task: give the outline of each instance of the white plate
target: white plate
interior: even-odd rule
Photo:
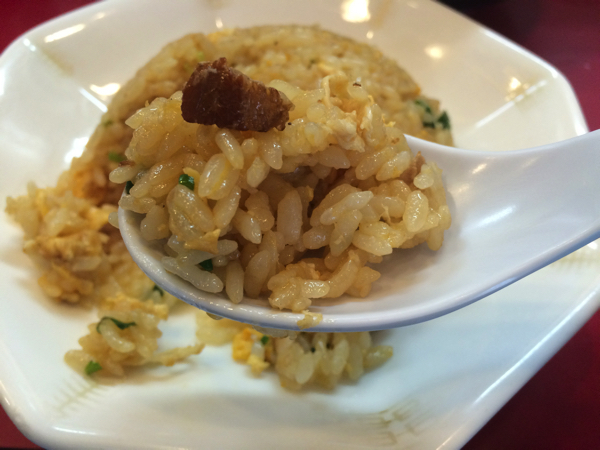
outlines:
[[[209,348],[186,364],[137,373],[121,385],[99,386],[70,371],[61,358],[86,331],[86,324],[94,319],[93,313],[54,304],[40,293],[31,261],[21,252],[22,232],[5,214],[0,218],[0,392],[3,406],[20,429],[33,441],[45,447],[76,448],[299,448],[459,448],[564,344],[598,307],[600,294],[600,252],[597,242],[488,298],[435,321],[380,333],[377,339],[394,346],[396,355],[383,367],[363,377],[357,385],[343,384],[331,393],[312,389],[300,395],[280,389],[275,373],[252,379],[246,367],[231,362],[228,348]],[[457,145],[468,148],[509,149],[538,145],[584,133],[587,127],[569,84],[555,69],[512,43],[436,3],[425,1],[371,1],[367,22],[363,1],[354,1],[354,23],[343,19],[341,2],[263,0],[254,2],[228,0],[167,2],[163,0],[132,1],[114,0],[96,4],[48,23],[19,38],[0,58],[0,198],[23,194],[27,180],[50,186],[85,144],[109,98],[111,83],[123,83],[162,45],[188,32],[271,23],[320,23],[323,27],[375,44],[407,68],[428,95],[442,99],[453,120]],[[193,338],[193,323],[190,312],[180,311],[164,327],[166,346]]]

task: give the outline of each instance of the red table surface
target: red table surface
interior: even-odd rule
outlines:
[[[600,311],[588,323],[464,446],[465,450],[490,449],[600,449]],[[600,129],[600,0],[498,0],[494,1],[460,0],[447,0],[464,14],[498,32],[540,56],[559,69],[570,81],[579,99],[590,130]],[[91,2],[87,0],[0,0],[2,21],[0,29],[0,49],[4,49],[14,39],[31,28],[47,20]],[[0,410],[0,448],[38,448],[20,433],[3,410]]]

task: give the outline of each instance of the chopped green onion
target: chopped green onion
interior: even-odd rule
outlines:
[[[204,60],[205,58],[204,52],[203,51],[199,51],[197,54],[197,60],[200,62]]]
[[[90,375],[102,369],[102,366],[97,362],[93,361],[89,361],[84,370],[87,375]]]
[[[125,193],[128,194],[130,193],[130,190],[134,185],[132,181],[127,181],[126,185],[125,186]]]
[[[109,119],[108,119],[102,123],[103,127],[107,128],[108,127],[110,126],[114,123],[113,120]]]
[[[159,293],[161,297],[164,296],[164,292],[158,285],[154,285],[153,289],[151,290],[156,291]]]
[[[110,161],[119,163],[127,158],[126,157],[126,156],[117,152],[109,152],[108,155],[108,157]]]
[[[269,336],[265,335],[263,335],[260,340],[262,344],[263,345],[267,345],[267,344],[269,341]]]
[[[424,127],[435,128],[435,123],[433,122],[423,122],[423,125]]]
[[[418,99],[413,102],[416,102],[414,103],[424,108],[425,112],[429,114],[433,114],[433,113],[430,106],[424,101],[420,99]]]
[[[213,271],[213,264],[211,259],[206,259],[208,260],[203,261],[199,264],[202,269],[209,272]]]
[[[451,128],[450,121],[449,117],[446,111],[445,111],[438,117],[437,122],[440,123],[442,125],[443,129],[449,129]]]
[[[179,178],[179,184],[183,185],[187,187],[191,190],[193,191],[194,190],[195,182],[193,177],[186,174],[182,174]]]
[[[130,322],[126,323],[119,320],[111,317],[105,316],[98,323],[96,327],[96,331],[100,334],[101,334],[100,330],[100,326],[103,321],[108,320],[112,320],[118,328],[122,330],[128,328],[128,327],[136,325],[136,323],[134,322]]]

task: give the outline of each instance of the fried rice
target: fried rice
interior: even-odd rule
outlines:
[[[24,251],[36,261],[43,272],[38,282],[45,293],[57,301],[97,308],[99,319],[79,341],[81,348],[67,353],[65,360],[79,372],[97,377],[126,375],[127,367],[158,364],[171,365],[201,352],[204,345],[231,343],[233,359],[248,364],[255,375],[273,366],[283,386],[294,390],[313,382],[332,389],[343,376],[356,381],[365,370],[380,365],[393,354],[389,346],[373,346],[370,333],[300,333],[280,338],[225,319],[216,321],[199,311],[197,340],[186,347],[158,352],[159,324],[179,301],[153,284],[132,261],[113,225],[117,205],[145,215],[142,233],[149,240],[165,240],[166,267],[211,292],[223,291],[234,303],[246,296],[268,295],[271,306],[305,312],[317,298],[345,295],[366,296],[379,275],[372,266],[396,248],[406,248],[425,242],[433,249],[439,248],[450,222],[439,168],[408,149],[403,133],[445,144],[452,144],[448,117],[437,101],[424,96],[408,74],[376,49],[314,27],[270,26],[185,36],[162,49],[115,96],[83,153],[50,189],[29,184],[26,195],[7,201],[7,210],[25,230]],[[245,75],[278,89],[294,103],[286,129],[265,132],[239,131],[188,123],[181,118],[181,90],[199,62],[222,58]],[[127,181],[127,193],[118,203]]]

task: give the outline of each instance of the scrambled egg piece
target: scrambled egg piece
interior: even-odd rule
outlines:
[[[272,338],[257,331],[247,326],[234,336],[232,344],[232,356],[234,360],[245,363],[250,366],[251,370],[254,375],[258,375],[270,366],[273,353],[273,349]]]

